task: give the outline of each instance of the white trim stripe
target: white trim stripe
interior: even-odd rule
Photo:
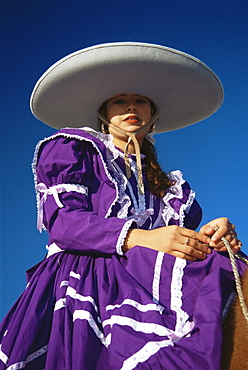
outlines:
[[[122,303],[114,305],[110,305],[106,306],[106,311],[112,310],[120,308],[124,305],[129,305],[133,307],[142,312],[157,311],[158,311],[158,309],[157,305],[153,303],[145,304],[141,304],[138,302],[131,299],[125,299]]]
[[[91,327],[98,338],[100,339],[104,346],[108,346],[107,339],[105,338],[103,333],[98,327],[90,312],[89,312],[85,310],[75,310],[73,314],[73,321],[80,320],[84,320],[88,321],[89,326]],[[109,342],[112,336],[107,336]]]
[[[120,370],[131,370],[135,368],[138,364],[147,361],[150,357],[156,353],[162,348],[174,345],[172,341],[170,340],[163,340],[165,341],[157,342],[147,342],[139,351],[135,353],[123,362],[123,365]]]
[[[108,319],[104,320],[102,324],[104,328],[105,327],[109,325],[113,328],[113,325],[127,326],[138,332],[142,332],[148,334],[150,334],[155,333],[156,335],[163,336],[170,336],[174,337],[174,331],[171,330],[159,324],[153,323],[146,323],[135,320],[129,317],[126,317],[117,315],[113,315]]]
[[[60,283],[60,288],[65,287],[63,286],[68,286],[69,285],[69,281],[65,280]]]
[[[90,302],[94,308],[97,313],[98,313],[98,308],[94,300],[91,296],[84,296],[77,293],[75,289],[69,286],[68,287],[66,291],[66,295],[69,296],[74,299],[79,300],[82,302]]]
[[[24,368],[26,365],[28,363],[43,355],[43,354],[47,352],[47,345],[37,351],[28,356],[26,361],[22,361],[9,366],[6,370],[16,370]]]
[[[152,286],[153,301],[157,304],[158,304],[159,300],[159,291],[160,281],[161,269],[164,256],[164,253],[160,251],[157,254],[157,256],[154,269],[154,274]]]
[[[68,296],[72,298],[73,299],[78,300],[82,302],[90,302],[94,308],[97,314],[98,312],[98,308],[94,300],[91,296],[84,296],[77,293],[75,289],[69,286],[68,286],[66,290],[66,296]],[[55,304],[54,311],[56,311],[62,308],[66,307],[66,298],[60,298]]]
[[[5,364],[7,364],[8,358],[4,352],[3,353],[1,349],[0,351],[0,360]]]
[[[182,288],[183,284],[182,281],[184,273],[184,269],[187,264],[187,261],[183,259],[177,257],[174,264],[172,273],[171,286],[171,309],[176,312],[176,321],[175,332],[179,339],[180,338],[189,333],[193,329],[194,323],[192,322],[188,322],[189,317],[187,313],[182,309],[182,296],[183,298]]]
[[[54,308],[54,312],[65,307],[66,307],[66,298],[62,298],[58,300],[55,304]]]
[[[71,271],[70,274],[70,276],[79,280],[81,277],[81,275],[77,273],[76,273],[73,271]]]

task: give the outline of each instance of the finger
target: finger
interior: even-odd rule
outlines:
[[[199,250],[194,248],[194,247],[187,246],[183,248],[182,253],[184,253],[191,258],[192,258],[192,260],[200,259],[202,260],[206,258],[207,254]]]
[[[232,251],[233,253],[237,253],[240,252],[241,248],[241,245],[237,244],[239,245],[234,245],[236,246],[232,247]]]
[[[211,253],[211,249],[206,245],[198,242],[194,239],[187,238],[188,243],[187,244],[185,243],[180,245],[179,247],[179,251],[186,254],[191,257],[199,259],[205,259],[207,254],[209,254]]]
[[[188,255],[187,254],[177,250],[178,251],[173,251],[171,254],[175,257],[180,257],[178,258],[184,259],[188,261],[196,261],[197,259],[198,258]]]
[[[229,243],[233,253],[236,253],[240,251],[242,244],[243,243],[239,240],[238,240],[236,232],[234,232],[233,235],[229,234],[230,235],[225,236],[225,238]],[[227,248],[224,242],[221,240],[220,242],[216,244],[213,248],[218,251],[221,252],[223,252],[227,250]],[[210,244],[211,246],[211,243]]]
[[[228,233],[229,229],[228,226],[223,226],[215,230],[213,236],[212,234],[211,240],[212,242],[217,244],[217,242],[219,242],[224,235]]]
[[[230,243],[231,248],[234,254],[235,253],[236,253],[240,251],[242,244],[242,242],[235,237]]]
[[[209,254],[211,253],[211,249],[208,246],[208,244],[202,243],[194,239],[189,239],[189,241],[188,246],[194,248],[196,250],[201,252],[205,254]]]
[[[213,234],[215,231],[213,227],[207,224],[207,225],[202,226],[199,232],[201,233],[199,234],[203,234],[209,236],[213,235]]]
[[[202,243],[207,244],[210,242],[210,238],[206,235],[199,233],[193,230],[187,229],[182,229],[182,234],[184,237],[192,239]]]
[[[237,233],[233,230],[230,230],[224,237],[230,244],[232,243],[236,244],[238,241],[237,237]],[[224,244],[224,243],[221,239],[221,243]]]

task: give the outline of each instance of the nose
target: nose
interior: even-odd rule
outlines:
[[[132,111],[136,111],[137,109],[135,103],[129,103],[128,105],[127,103],[126,109],[128,112]]]

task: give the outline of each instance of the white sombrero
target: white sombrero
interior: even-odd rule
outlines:
[[[102,44],[83,49],[69,55],[60,60],[47,70],[38,81],[33,90],[30,103],[32,112],[36,118],[57,129],[64,127],[75,127],[90,126],[98,131],[98,124],[96,114],[100,104],[114,95],[130,91],[147,97],[154,101],[161,112],[161,117],[157,123],[156,132],[170,131],[184,127],[203,120],[218,110],[223,101],[223,89],[220,81],[213,71],[199,60],[183,52],[159,45],[133,42],[121,42]]]

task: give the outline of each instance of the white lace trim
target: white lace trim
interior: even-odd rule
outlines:
[[[168,178],[176,183],[170,187],[167,191],[165,196],[163,197],[163,201],[165,206],[162,212],[162,219],[167,227],[171,218],[176,219],[174,220],[179,220],[179,225],[183,227],[184,223],[185,212],[187,212],[191,206],[195,198],[195,192],[191,190],[188,198],[186,203],[182,205],[178,214],[168,202],[173,198],[183,199],[183,191],[182,186],[185,182],[183,175],[181,171],[177,170],[178,171],[173,171],[167,174]]]
[[[106,147],[113,155],[114,159],[115,159],[119,156],[119,152],[117,148],[114,145],[113,141],[114,137],[110,134],[104,134],[93,129],[89,127],[82,127],[77,129],[83,130],[82,131],[92,135],[94,137],[101,141]],[[69,128],[68,126],[68,129],[72,129],[74,128]]]
[[[176,311],[176,317],[175,336],[174,341],[178,340],[193,330],[194,324],[193,322],[188,321],[189,317],[187,313],[182,309],[182,296],[183,298],[182,288],[183,284],[182,281],[184,273],[184,269],[187,264],[186,260],[180,258],[176,258],[174,264],[172,273],[171,286],[171,303],[170,305],[172,310]]]
[[[156,353],[162,348],[170,346],[174,346],[174,343],[170,340],[164,340],[162,341],[157,341],[147,342],[142,348],[127,359],[123,362],[123,365],[120,370],[131,370],[135,368],[138,364],[147,361],[150,357]]]
[[[135,308],[139,311],[141,312],[158,311],[158,308],[156,304],[152,303],[146,304],[142,304],[134,300],[130,299],[124,299],[122,303],[113,305],[110,305],[106,306],[106,311],[108,311],[121,308],[123,305],[127,305],[131,306]]]
[[[12,365],[6,368],[8,369],[5,370],[16,370],[20,369],[25,368],[26,364],[30,362],[43,355],[43,354],[47,352],[47,345],[37,351],[28,356],[26,361],[22,361]],[[4,363],[7,364],[8,359],[9,358],[5,355],[7,359]],[[1,356],[0,359],[2,360]]]
[[[87,302],[91,303],[96,313],[98,313],[98,308],[96,304],[94,299],[90,296],[84,296],[78,293],[77,293],[75,289],[69,286],[68,287],[66,291],[66,295],[71,297],[72,298],[76,300],[78,300],[82,302]]]
[[[191,189],[186,203],[182,205],[180,209],[179,220],[179,226],[184,227],[184,222],[185,214],[189,212],[189,208],[190,209],[195,198],[195,192],[192,190]]]
[[[135,211],[140,212],[138,211],[143,211],[146,209],[145,194],[140,194],[140,192],[138,186],[138,175],[136,163],[131,159],[133,158],[129,158],[131,169],[136,179],[137,186],[138,202],[137,201],[135,196],[134,195],[132,187],[129,181],[127,181],[126,177],[121,169],[116,162],[113,162],[114,167],[115,167],[119,174],[120,174],[126,179],[125,184],[128,188],[134,205]],[[124,154],[120,152],[119,151],[119,156],[124,158]]]
[[[115,161],[113,160],[114,161],[109,160],[109,162],[113,168],[114,170],[114,175],[116,180],[119,185],[119,193],[118,202],[120,205],[120,209],[117,214],[117,217],[122,219],[127,217],[128,213],[128,210],[131,204],[131,200],[129,196],[126,193],[126,189],[128,181],[126,177],[124,176],[123,172],[121,172],[119,167]]]
[[[120,175],[121,174],[126,179],[124,183],[128,188],[133,202],[134,206],[131,210],[132,215],[127,217],[129,206],[130,208],[131,202],[129,196],[125,192],[125,188],[121,187],[120,193],[121,199],[117,201],[121,204],[121,210],[119,211],[117,216],[121,218],[126,218],[129,220],[133,219],[136,223],[139,228],[146,222],[149,217],[154,214],[153,203],[153,197],[150,193],[149,205],[149,209],[146,209],[145,193],[141,195],[138,188],[138,202],[135,196],[131,185],[124,175],[121,169],[116,162],[113,162],[113,165]],[[130,157],[131,169],[136,177],[136,181],[138,185],[137,169]],[[122,152],[121,154],[124,156]]]
[[[133,222],[133,220],[128,220],[124,225],[119,235],[116,246],[116,250],[117,254],[122,255],[124,254],[122,248],[124,244],[125,240],[125,239],[130,228]]]
[[[149,217],[151,220],[151,216],[154,214],[154,210],[153,208],[144,210],[145,211],[135,211],[134,207],[132,210],[131,208],[131,213],[133,213],[133,215],[127,217],[128,220],[132,220],[136,222],[137,226],[140,228],[147,220]]]
[[[164,253],[160,251],[157,254],[156,262],[155,265],[154,270],[154,274],[152,286],[153,301],[155,302],[160,312],[161,314],[164,308],[159,303],[159,299],[160,299],[159,295],[160,279],[162,264],[164,256]]]
[[[162,325],[150,322],[150,323],[138,321],[129,317],[116,315],[112,315],[109,319],[104,320],[102,324],[104,328],[105,327],[108,326],[113,327],[113,325],[127,326],[132,328],[133,330],[138,332],[142,332],[146,334],[151,334],[153,333],[159,336],[173,337],[174,335],[174,331],[163,326]]]

